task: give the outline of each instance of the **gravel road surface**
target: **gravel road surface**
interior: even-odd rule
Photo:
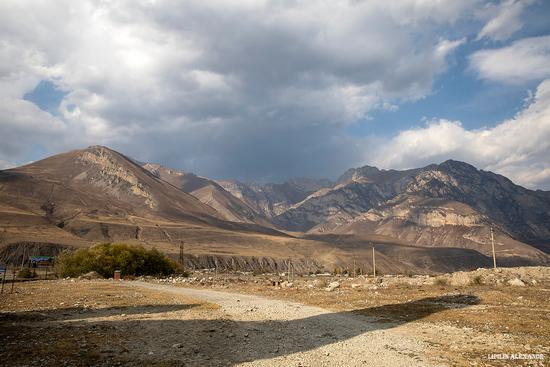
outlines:
[[[224,319],[231,323],[233,329],[239,331],[234,339],[217,346],[220,350],[210,350],[211,354],[217,356],[226,354],[231,365],[246,366],[428,366],[441,365],[429,361],[424,353],[428,346],[423,342],[406,334],[398,323],[383,323],[349,312],[332,312],[324,309],[286,301],[263,298],[258,296],[198,289],[193,289],[142,282],[124,282],[128,286],[188,296],[219,305],[224,313]],[[217,348],[210,344],[208,348]]]

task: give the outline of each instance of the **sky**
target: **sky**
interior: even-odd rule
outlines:
[[[550,2],[542,0],[481,1],[477,0],[403,0],[399,1],[323,0],[260,0],[218,1],[190,0],[48,1],[4,0],[0,2],[0,168],[10,168],[66,151],[102,144],[141,161],[154,162],[213,178],[280,182],[293,177],[335,178],[351,167],[371,165],[386,169],[406,169],[454,159],[465,161],[481,169],[497,172],[528,188],[550,190]]]

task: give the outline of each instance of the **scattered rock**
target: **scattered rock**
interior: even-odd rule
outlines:
[[[340,283],[335,281],[336,282],[332,282],[327,286],[326,291],[327,291],[331,292],[340,287]]]
[[[510,281],[509,279],[508,284],[512,286],[517,286],[524,287],[525,285],[525,284],[521,279],[517,278],[511,280]]]
[[[78,277],[78,279],[92,280],[99,279],[103,279],[103,278],[100,274],[95,271],[91,271]]]

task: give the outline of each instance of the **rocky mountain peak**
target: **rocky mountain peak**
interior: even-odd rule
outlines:
[[[141,198],[145,200],[146,205],[151,208],[155,207],[156,203],[151,194],[146,187],[136,175],[133,162],[125,157],[103,146],[95,145],[79,152],[76,159],[80,163],[85,165],[88,168],[74,178],[77,181],[89,180],[92,184],[108,188],[113,192],[116,190],[123,191]]]
[[[329,187],[333,185],[331,181],[327,179],[316,179],[301,177],[303,178],[298,178],[290,179],[288,182],[290,185],[305,192],[313,192],[323,188]]]
[[[371,181],[378,177],[381,171],[375,167],[366,165],[361,167],[348,169],[344,174],[337,179],[337,184],[343,184],[348,183],[353,181],[366,180],[366,181],[371,180]]]
[[[475,172],[479,171],[476,167],[468,163],[461,161],[450,159],[448,159],[440,164],[434,166],[437,166],[441,168],[447,168],[451,169],[462,170],[466,172]]]
[[[197,176],[192,173],[189,173],[179,170],[168,168],[159,164],[153,163],[142,163],[141,166],[152,174],[158,178],[162,178],[166,175],[175,176],[187,176],[185,175],[193,176]]]

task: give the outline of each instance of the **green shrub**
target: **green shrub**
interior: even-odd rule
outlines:
[[[21,278],[25,278],[27,279],[36,277],[36,273],[28,268],[23,268],[22,270],[18,271],[17,276],[17,277]]]
[[[120,270],[122,276],[161,275],[166,275],[173,274],[177,269],[176,263],[154,248],[149,251],[141,246],[131,246],[124,244],[101,244],[89,248],[76,250],[71,252],[67,251],[60,254],[56,262],[56,271],[60,277],[74,277],[91,271],[95,271],[103,276],[107,278],[112,277],[115,270]]]

